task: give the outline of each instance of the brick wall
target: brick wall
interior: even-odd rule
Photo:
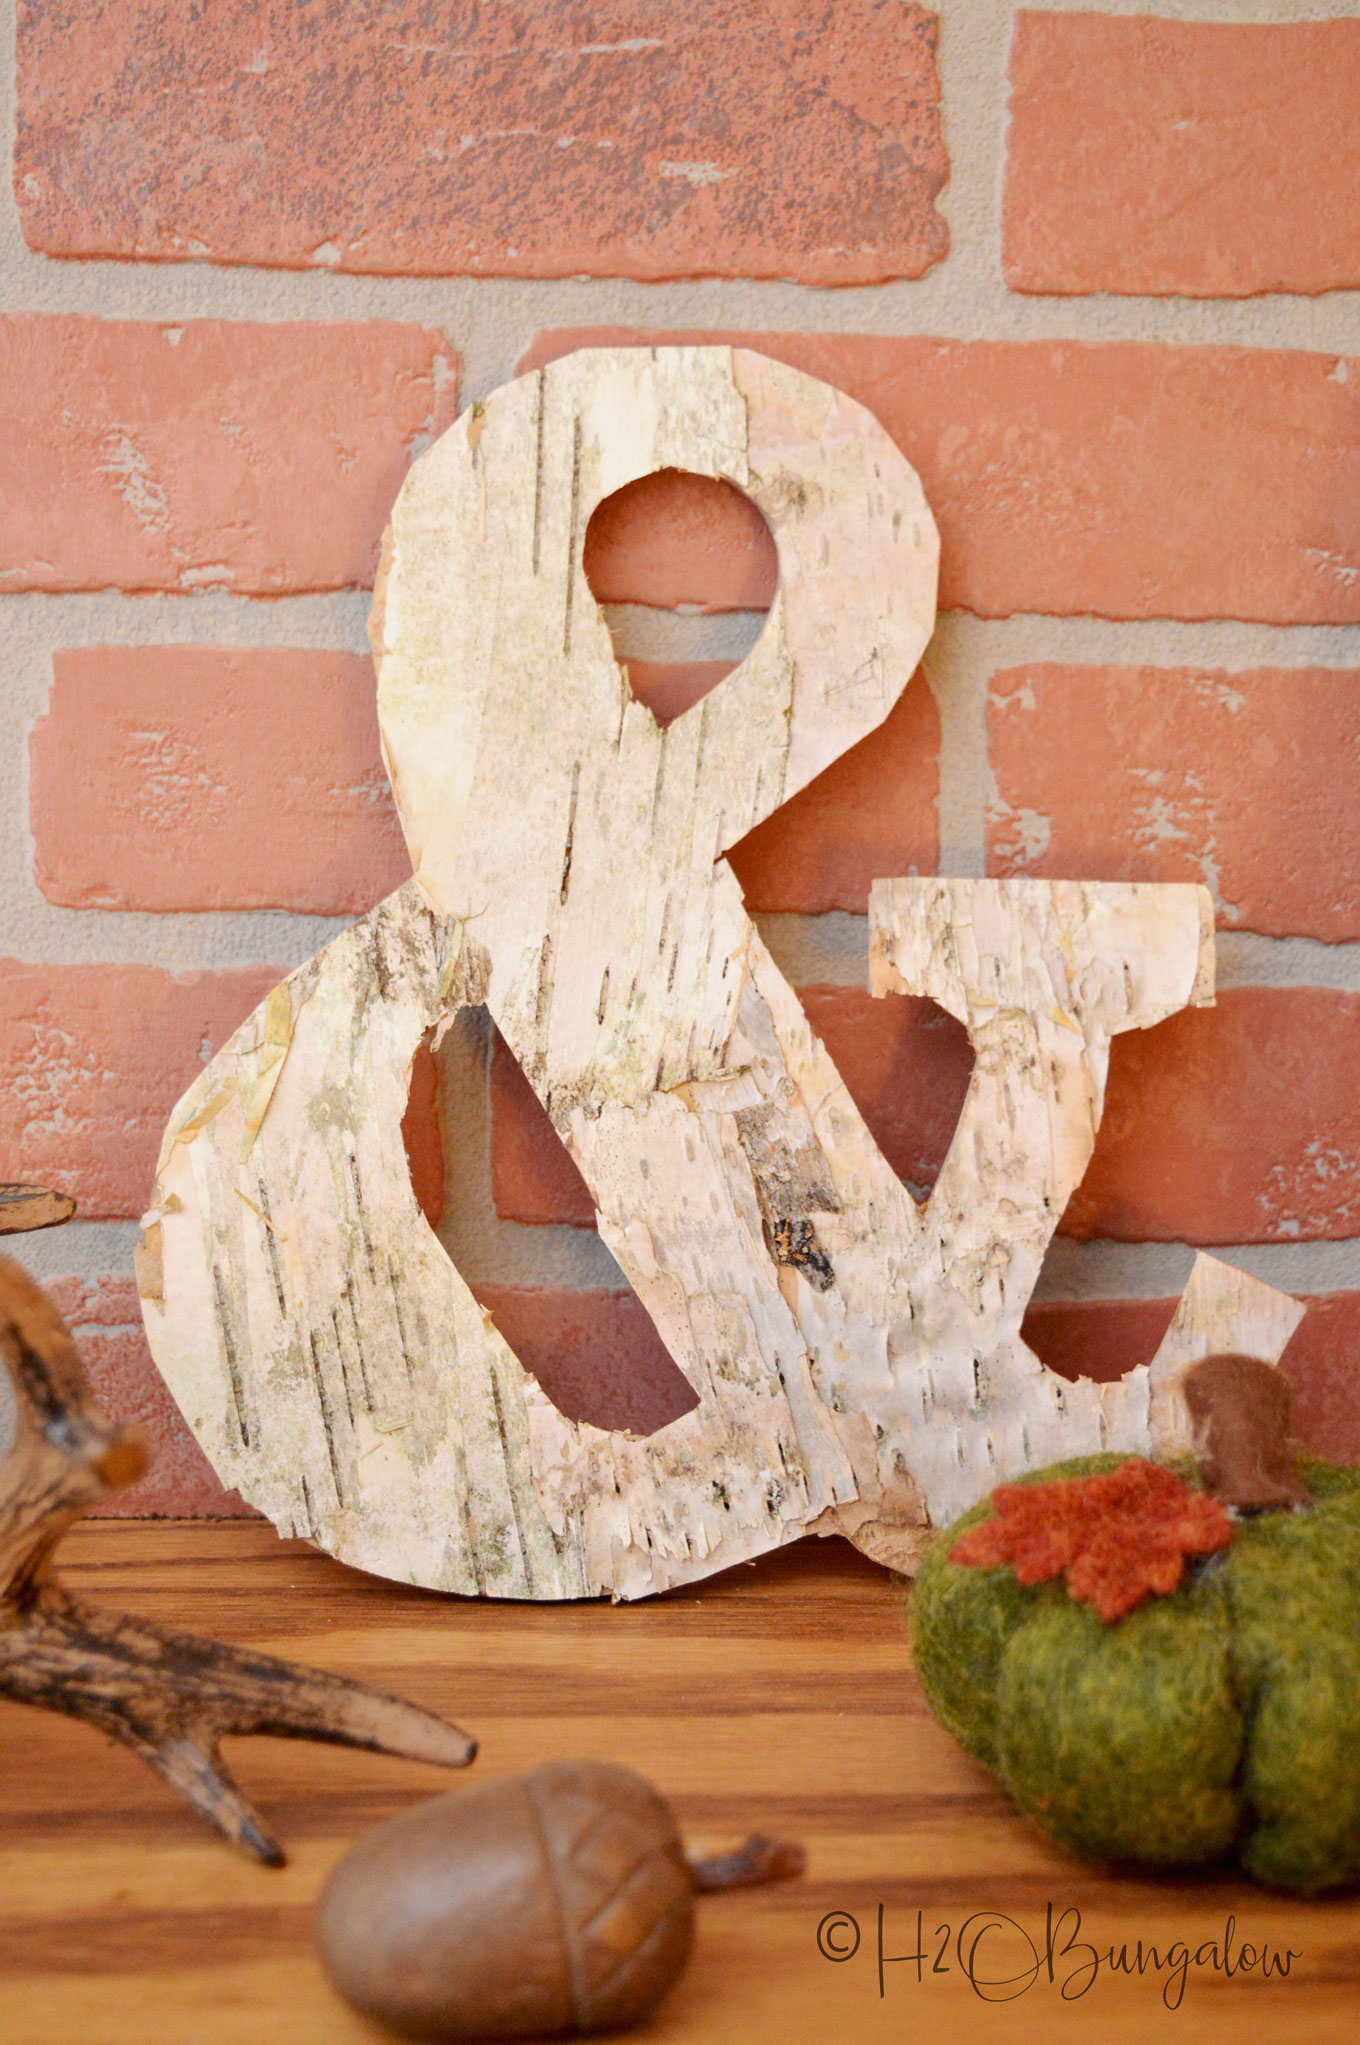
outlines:
[[[0,107],[15,174],[0,199],[0,612],[9,739],[0,760],[0,1177],[52,1180],[79,1196],[80,1219],[19,1249],[64,1303],[106,1400],[143,1417],[162,1454],[127,1510],[232,1512],[149,1366],[131,1282],[132,1249],[165,1113],[266,987],[406,873],[380,763],[364,623],[379,531],[406,464],[471,398],[582,340],[738,336],[836,383],[871,405],[920,470],[943,533],[942,618],[920,674],[887,724],[736,850],[743,889],[898,1171],[919,1193],[937,1173],[970,1070],[967,1042],[927,1003],[867,999],[865,902],[872,877],[914,871],[1205,880],[1218,903],[1220,1005],[1117,1043],[1098,1154],[1050,1255],[1028,1325],[1054,1366],[1108,1378],[1151,1354],[1199,1243],[1311,1302],[1288,1356],[1302,1431],[1317,1448],[1360,1457],[1360,158],[1360,23],[1352,6],[1226,0],[1017,9],[1001,0],[687,0],[532,0],[512,11],[390,0],[374,10],[225,1],[193,19],[177,0],[21,0],[0,54]],[[659,1425],[685,1393],[592,1228],[582,1185],[487,1022],[470,1016],[417,1068],[407,1135],[420,1200],[477,1293],[565,1408],[606,1424]],[[713,683],[751,644],[773,584],[768,534],[736,493],[643,483],[596,519],[587,566],[635,686],[665,716]]]

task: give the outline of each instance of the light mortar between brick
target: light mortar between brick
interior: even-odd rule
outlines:
[[[1111,297],[1041,299],[1007,292],[1000,267],[1000,222],[1011,5],[1004,0],[940,0],[939,64],[951,174],[939,204],[953,231],[954,251],[920,281],[844,290],[722,279],[646,285],[623,280],[406,279],[187,264],[51,261],[24,246],[8,175],[0,183],[0,311],[50,311],[176,323],[197,318],[276,321],[372,318],[407,320],[441,328],[461,354],[464,403],[502,383],[540,328],[599,325],[1233,345],[1353,352],[1360,332],[1360,291],[1222,301]],[[10,742],[0,749],[0,953],[36,960],[157,963],[178,971],[261,962],[300,964],[345,922],[276,912],[147,915],[54,909],[36,890],[28,819],[26,734],[48,700],[53,650],[64,645],[183,643],[364,649],[364,593],[258,601],[207,590],[175,597],[0,595]],[[987,683],[995,669],[1037,659],[1212,666],[1360,666],[1360,629],[1021,617],[989,622],[956,613],[942,618],[924,665],[941,712],[941,871],[961,875],[981,873],[987,777],[983,727]],[[473,1282],[592,1285],[612,1283],[613,1261],[588,1231],[500,1222],[490,1200],[486,1030],[474,1022],[448,1039],[447,1137],[457,1146],[443,1238]],[[1058,1242],[1049,1256],[1039,1297],[1165,1297],[1181,1289],[1190,1254],[1175,1245]],[[1360,989],[1360,946],[1221,935],[1219,985],[1315,985]],[[611,617],[621,649],[639,658],[740,658],[758,621],[746,616],[700,620],[626,606]],[[837,915],[760,919],[786,971],[805,982],[862,978],[865,919]],[[1289,1291],[1360,1288],[1360,1242],[1233,1248],[1219,1253]],[[134,1224],[80,1222],[25,1243],[25,1258],[39,1276],[130,1273]],[[1357,17],[1360,0],[1335,4],[1103,0],[1103,12],[1219,22],[1280,22]],[[8,164],[14,130],[14,7],[0,0],[0,147]],[[1051,9],[1088,12],[1083,0],[1046,0]]]
[[[1028,339],[1130,340],[1274,346],[1350,352],[1356,346],[1360,292],[1332,292],[1310,299],[1280,293],[1241,301],[1136,299],[1110,295],[1050,300],[1007,292],[1000,266],[1000,201],[1008,102],[1009,0],[936,0],[941,22],[938,59],[951,176],[938,202],[951,227],[954,252],[919,280],[841,290],[717,278],[646,285],[618,279],[385,278],[339,274],[323,266],[300,272],[196,262],[52,261],[26,248],[7,176],[0,192],[0,310],[77,311],[110,318],[295,320],[377,317],[442,326],[462,354],[465,403],[506,380],[534,332],[543,327],[625,324]],[[1187,4],[1187,0],[1119,0],[1103,10],[1221,23],[1352,18],[1356,0],[1330,4]],[[8,164],[14,129],[14,0],[0,0],[0,144]],[[1064,0],[1069,11],[1091,11],[1076,0]]]

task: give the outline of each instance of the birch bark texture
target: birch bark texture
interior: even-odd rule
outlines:
[[[1057,1379],[1021,1342],[1020,1321],[1063,1206],[1085,1170],[1101,1114],[1110,1038],[1212,997],[1212,907],[1203,888],[1019,881],[880,881],[871,896],[874,992],[925,992],[962,1019],[979,1055],[958,1131],[932,1199],[920,1209],[892,1172],[747,916],[724,851],[883,719],[912,676],[933,624],[938,540],[915,474],[869,412],[814,379],[740,349],[585,350],[496,392],[414,463],[388,528],[371,624],[384,750],[416,877],[269,996],[181,1102],[167,1132],[141,1256],[141,1288],[153,1354],[215,1468],[281,1526],[368,1570],[448,1590],[535,1598],[647,1595],[810,1533],[844,1532],[880,1560],[910,1568],[922,1536],[997,1482],[1065,1454],[1152,1444],[1150,1371],[1105,1386]],[[399,1134],[412,1057],[422,1033],[484,1001],[590,1186],[600,1231],[694,1391],[693,1409],[644,1439],[568,1420],[523,1370],[415,1208]],[[585,526],[598,501],[664,466],[724,477],[751,495],[774,531],[780,584],[761,640],[718,689],[664,731],[631,695],[581,568]],[[1212,1269],[1186,1311],[1237,1324]]]
[[[94,1400],[69,1331],[51,1301],[15,1262],[0,1256],[0,1379],[11,1401],[8,1440],[0,1422],[0,1696],[81,1719],[138,1754],[229,1840],[268,1865],[283,1865],[284,1854],[234,1784],[217,1750],[222,1737],[260,1732],[309,1738],[451,1766],[465,1766],[475,1757],[476,1741],[426,1711],[346,1678],[82,1604],[65,1589],[55,1565],[55,1550],[66,1529],[96,1502],[140,1477],[148,1462],[148,1445],[139,1427],[106,1417]]]

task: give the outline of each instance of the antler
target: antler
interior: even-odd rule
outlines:
[[[0,1184],[0,1234],[23,1232],[60,1225],[70,1219],[75,1212],[76,1202],[70,1196],[29,1185],[6,1182]]]
[[[261,1733],[315,1739],[451,1766],[467,1765],[477,1750],[470,1737],[411,1704],[340,1677],[127,1617],[95,1611],[69,1597],[56,1577],[51,1556],[63,1532],[99,1498],[136,1480],[146,1467],[150,1452],[140,1429],[108,1419],[95,1404],[70,1333],[50,1300],[16,1263],[0,1256],[0,1351],[15,1388],[14,1438],[3,1456],[4,1408],[0,1413],[0,1695],[84,1719],[132,1748],[229,1839],[271,1866],[283,1864],[284,1854],[234,1785],[216,1751],[223,1734]]]

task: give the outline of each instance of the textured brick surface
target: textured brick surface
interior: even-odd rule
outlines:
[[[906,998],[877,1001],[855,988],[811,986],[797,990],[806,1013],[826,1045],[887,1158],[919,1198],[933,1186],[955,1127],[974,1061],[962,1026],[928,1001]],[[496,1209],[502,1218],[534,1223],[563,1222],[594,1226],[594,1212],[585,1186],[537,1100],[503,1043],[498,1042],[492,1064],[493,1186]]]
[[[479,1286],[478,1297],[555,1403],[570,1416],[646,1434],[687,1410],[691,1395],[631,1292]],[[49,1289],[72,1328],[97,1395],[107,1411],[140,1420],[156,1450],[152,1469],[139,1484],[108,1502],[106,1513],[238,1516],[252,1512],[236,1494],[223,1489],[195,1443],[150,1359],[133,1281],[105,1276],[94,1283],[58,1278]],[[1308,1312],[1283,1361],[1295,1391],[1294,1426],[1300,1441],[1315,1454],[1360,1461],[1360,1294],[1341,1293],[1304,1299]],[[1050,1366],[1069,1378],[1084,1374],[1106,1382],[1152,1357],[1177,1303],[1169,1299],[1041,1304],[1026,1315],[1025,1337]]]
[[[884,722],[734,847],[729,858],[751,911],[818,913],[835,910],[867,914],[869,887],[874,879],[936,872],[939,855],[938,817],[940,722],[935,700],[923,675],[917,674]]]
[[[404,882],[411,872],[380,757],[372,664],[345,653],[159,646],[69,649],[56,653],[50,707],[31,735],[30,801],[38,883],[49,900],[65,906],[152,910],[278,908],[322,914],[364,911]]]
[[[1215,893],[1223,927],[1336,941],[1360,939],[1360,808],[1355,799],[1356,762],[1360,759],[1360,671],[1306,669],[1242,672],[1044,665],[1005,670],[991,679],[987,748],[995,789],[987,823],[988,873],[1072,878],[1204,882]]]
[[[0,1149],[7,1177],[52,1185],[76,1197],[82,1218],[137,1218],[150,1197],[161,1136],[170,1110],[205,1062],[284,974],[269,966],[173,976],[154,967],[34,964],[0,959]]]
[[[918,674],[880,727],[856,745],[732,849],[729,858],[751,911],[819,914],[837,909],[864,914],[872,880],[934,871],[938,862],[939,714],[928,683]],[[635,693],[664,724],[694,705],[730,671],[730,663],[629,663],[625,664]]]
[[[1106,1109],[1091,1164],[1060,1225],[1063,1234],[1215,1244],[1341,1238],[1360,1232],[1360,1109],[1352,1079],[1360,1058],[1360,997],[1316,989],[1253,989],[1226,991],[1215,1009],[1183,1012],[1149,1031],[1120,1035],[1113,1045]],[[800,988],[800,997],[892,1167],[918,1196],[934,1183],[966,1091],[972,1056],[960,1027],[928,1002],[890,997],[880,1001],[853,987]],[[583,1186],[507,1053],[493,1081],[493,1168],[496,1208],[506,1219],[590,1222]]]
[[[1341,1461],[1360,1461],[1360,1293],[1339,1293],[1299,1298],[1307,1313],[1281,1361],[1294,1389],[1293,1430],[1299,1440],[1311,1453]],[[1175,1298],[1159,1300],[1106,1300],[1075,1303],[1050,1302],[1032,1307],[1024,1319],[1024,1336],[1044,1361],[1066,1378],[1084,1376],[1110,1382],[1137,1365],[1150,1362],[1177,1306]]]
[[[648,707],[660,725],[664,728],[703,699],[738,663],[728,661],[654,662],[629,658],[622,662],[633,696]]]
[[[698,1404],[694,1393],[657,1334],[647,1314],[631,1291],[582,1290],[477,1286],[476,1295],[525,1366],[565,1416],[606,1428],[625,1428],[638,1436],[649,1434]]]
[[[768,610],[777,587],[778,567],[774,538],[762,514],[740,490],[722,480],[666,468],[643,477],[606,497],[589,519],[583,553],[583,569],[597,602],[696,607],[702,611]]]
[[[1049,1367],[1071,1381],[1084,1376],[1099,1382],[1113,1382],[1137,1365],[1149,1363],[1173,1318],[1177,1303],[1176,1298],[1037,1303],[1028,1307],[1021,1328],[1025,1340]]]
[[[95,1517],[179,1516],[224,1517],[255,1516],[238,1494],[223,1488],[192,1436],[153,1363],[147,1346],[135,1284],[130,1278],[106,1274],[91,1282],[75,1278],[57,1278],[47,1288],[71,1329],[97,1400],[110,1415],[137,1421],[145,1429],[153,1449],[152,1467],[137,1484],[109,1497]]]
[[[1360,996],[1319,989],[1245,988],[1222,993],[1215,1008],[1183,1011],[1151,1030],[1118,1036],[1112,1048],[1107,1104],[1091,1165],[1064,1218],[1063,1233],[1222,1244],[1347,1237],[1360,1233],[1360,1103],[1354,1081],[1360,1058]]]
[[[734,341],[773,355],[840,387],[872,409],[917,468],[942,533],[941,604],[990,617],[1021,611],[1133,618],[1239,618],[1285,623],[1360,621],[1360,563],[1356,556],[1355,507],[1360,500],[1360,359],[1301,351],[1131,343],[1094,344],[596,328],[540,333],[520,364],[530,368],[579,346],[672,341]],[[726,536],[714,532],[711,552],[746,544],[747,522],[732,515]],[[680,601],[689,565],[667,600]],[[665,516],[658,489],[652,526]]]
[[[371,583],[382,529],[413,452],[454,417],[457,361],[441,333],[388,322],[190,323],[183,326],[16,313],[0,319],[0,589],[186,590],[217,583],[243,594],[318,590]]]
[[[0,962],[0,1171],[70,1188],[92,1221],[138,1215],[171,1104],[280,973],[219,962],[299,953],[301,927],[257,944],[241,915],[360,914],[409,873],[381,764],[369,661],[292,645],[347,637],[373,575],[379,536],[411,457],[454,419],[463,338],[485,391],[539,320],[524,368],[578,345],[704,340],[760,347],[867,403],[917,466],[942,531],[941,607],[982,616],[1155,621],[1151,633],[1077,624],[979,656],[977,633],[946,629],[933,693],[918,675],[885,723],[729,855],[754,913],[863,913],[872,879],[938,868],[943,714],[951,780],[950,853],[994,873],[1207,881],[1225,930],[1360,944],[1360,666],[1343,633],[1288,631],[1360,623],[1360,355],[1337,299],[1248,298],[1360,287],[1360,25],[1355,5],[1101,11],[1105,0],[1029,0],[977,33],[961,0],[939,28],[928,0],[527,1],[511,10],[433,0],[184,6],[173,0],[18,0],[14,196],[33,254],[0,321],[0,607],[26,693],[53,646],[52,696],[10,731],[9,963]],[[1334,1240],[1360,1242],[1360,993],[1253,987],[1114,1044],[1107,1112],[1091,1168],[1060,1226],[1077,1237],[1217,1244]],[[732,486],[673,471],[642,479],[594,509],[585,537],[586,575],[600,604],[759,615],[777,587],[775,544],[760,512]],[[503,1045],[490,1063],[490,1163],[466,1149],[427,1039],[415,1055],[402,1134],[414,1198],[439,1228],[447,1184],[469,1244],[487,1215],[593,1227],[586,1189]],[[919,1197],[935,1183],[973,1062],[963,1031],[929,1004],[830,986],[801,995],[892,1165]],[[643,1435],[686,1410],[690,1394],[631,1293],[512,1284],[478,1294],[564,1412]],[[128,1269],[55,1282],[103,1399],[149,1427],[158,1460],[114,1512],[245,1512],[215,1480],[152,1368]],[[1315,1450],[1360,1458],[1360,1291],[1315,1298],[1287,1356],[1299,1434]],[[1030,1338],[1059,1369],[1112,1376],[1151,1356],[1175,1306],[1170,1297],[1034,1306]],[[961,172],[944,339],[924,313],[770,289],[920,276],[948,253],[945,119]],[[704,274],[733,281],[663,291],[667,318],[785,323],[804,332],[580,329],[582,274],[622,278],[592,310],[641,317],[647,281]],[[630,686],[667,723],[724,682],[728,660],[627,660]],[[520,1265],[513,1226],[494,1231],[497,1278],[593,1271],[592,1243],[563,1237]],[[623,645],[714,652],[736,624],[684,628],[610,610]],[[196,641],[270,642],[270,650],[76,642],[173,638],[171,609]],[[1332,664],[1207,670],[1193,620],[1215,621],[1213,658]],[[1154,304],[1172,293],[1245,300],[1211,320]],[[1271,952],[1269,974],[1301,979],[1322,956],[1316,943]],[[968,843],[967,789],[988,791],[984,844]],[[1005,292],[1103,295],[1083,314]],[[971,201],[988,173],[1002,245]],[[98,961],[189,959],[192,975]],[[1258,647],[1233,619],[1287,628]]]
[[[1011,46],[1011,97],[1003,223],[1003,259],[1007,282],[1017,290],[1064,293],[1107,292],[1238,296],[1279,291],[1312,293],[1360,284],[1360,24],[1354,20],[1253,24],[1020,11]]]
[[[495,1035],[490,1072],[490,1093],[492,1128],[491,1163],[493,1201],[500,1218],[533,1224],[569,1223],[581,1227],[595,1227],[595,1210],[584,1181],[530,1085],[499,1033]]]
[[[256,0],[228,0],[186,12],[181,0],[20,0],[17,191],[26,238],[47,253],[143,255],[385,272],[661,278],[703,274],[791,277],[814,284],[917,276],[946,251],[947,231],[932,202],[948,171],[938,112],[934,15],[900,0],[691,0],[680,10],[656,0],[535,0],[514,9],[456,6],[445,0],[389,0],[378,10],[301,0],[262,11]]]
[[[1360,1293],[1340,1292],[1306,1299],[1307,1314],[1281,1362],[1294,1388],[1293,1425],[1298,1438],[1315,1453],[1348,1461],[1360,1461]]]
[[[414,1055],[407,1106],[401,1130],[413,1190],[419,1207],[431,1228],[437,1228],[443,1214],[445,1201],[445,1159],[439,1110],[439,1072],[431,1046],[432,1032],[428,1032]]]

